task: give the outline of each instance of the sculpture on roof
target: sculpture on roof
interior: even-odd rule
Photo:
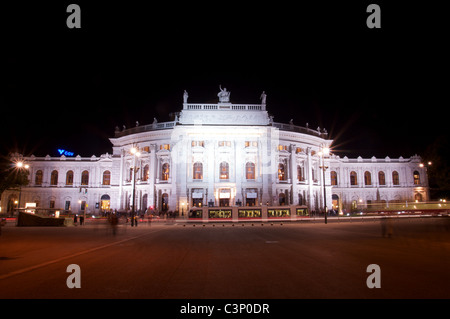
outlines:
[[[220,87],[220,92],[218,93],[219,101],[219,102],[223,102],[228,103],[230,102],[230,94],[231,92],[226,89],[227,88],[222,89],[220,84],[219,89]]]
[[[186,90],[184,90],[183,99],[184,103],[187,103],[188,98],[188,94]]]
[[[265,91],[263,91],[260,97],[261,101],[262,104],[266,104],[266,99],[267,95],[266,95]]]

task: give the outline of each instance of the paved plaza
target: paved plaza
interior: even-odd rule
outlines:
[[[327,223],[263,223],[259,222],[199,224],[175,222],[141,223],[137,228],[120,224],[115,234],[105,222],[89,222],[83,226],[61,227],[17,227],[10,225],[3,227],[0,239],[0,298],[39,298],[79,298],[226,299],[378,298],[450,298],[450,218],[436,218],[397,218],[386,226],[379,220],[337,222],[332,220]],[[71,273],[66,270],[72,263],[79,266],[81,288],[68,288],[67,281]],[[367,267],[378,264],[380,288],[368,288],[367,278],[372,274]]]

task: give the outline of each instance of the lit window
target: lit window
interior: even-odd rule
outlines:
[[[247,162],[246,165],[246,179],[249,180],[254,180],[255,178],[255,164],[251,162]]]
[[[219,147],[231,147],[231,142],[229,141],[219,141],[218,144]]]
[[[204,147],[204,141],[192,141],[191,144],[192,147],[197,147],[195,146],[200,147]]]
[[[281,181],[287,180],[286,179],[285,165],[281,163],[278,166],[278,179]]]
[[[414,185],[420,185],[420,175],[418,171],[414,171],[413,175],[414,179]]]
[[[142,179],[144,180],[142,181],[147,181],[149,178],[149,166],[148,164],[144,166]]]
[[[168,163],[164,163],[166,164],[163,164],[162,169],[162,178],[160,178],[164,181],[168,181],[169,179],[170,168]]]
[[[304,168],[302,166],[298,165],[297,166],[297,177],[298,181],[304,181]]]
[[[257,141],[245,141],[245,148],[250,147],[257,147]]]
[[[220,179],[224,180],[228,180],[229,178],[229,164],[227,162],[224,162],[220,163]]]
[[[203,178],[203,167],[202,163],[198,162],[195,162],[193,166],[193,179],[198,180],[202,180]]]

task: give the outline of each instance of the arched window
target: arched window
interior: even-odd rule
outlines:
[[[397,185],[401,184],[399,182],[399,175],[397,171],[393,171],[392,173],[393,185]]]
[[[220,171],[219,173],[220,179],[227,180],[229,179],[229,164],[226,162],[221,162],[220,165]]]
[[[162,173],[161,180],[166,181],[170,180],[169,179],[170,171],[170,165],[168,163],[164,163],[162,166],[162,170],[161,175]]]
[[[149,177],[149,166],[148,164],[144,166],[143,172],[142,181],[148,181]]]
[[[337,175],[336,171],[331,171],[330,175],[331,179],[331,185],[333,186],[337,186],[338,182],[337,179]]]
[[[420,173],[418,171],[414,171],[413,175],[414,179],[414,185],[420,185]]]
[[[105,170],[107,171],[104,171],[103,175],[102,184],[105,185],[110,185],[111,173],[109,170]]]
[[[73,180],[74,174],[72,170],[68,170],[70,171],[67,171],[66,176],[66,185],[71,186],[69,185],[73,185]]]
[[[254,180],[255,178],[255,164],[251,162],[247,162],[246,165],[246,179],[249,180]]]
[[[353,170],[350,174],[350,184],[353,186],[358,185],[357,177],[357,173],[354,171]]]
[[[58,182],[58,172],[57,170],[53,170],[51,173],[51,180],[50,185],[56,186]]]
[[[378,174],[378,179],[379,185],[384,185],[386,184],[385,177],[385,173],[382,171],[381,170]]]
[[[371,173],[368,171],[367,170],[364,174],[364,179],[365,185],[370,185],[368,186],[372,185],[371,178]]]
[[[89,183],[89,172],[86,170],[82,172],[81,177],[81,185],[88,185]]]
[[[38,170],[36,173],[35,178],[35,185],[42,185],[43,178],[43,174],[42,170]]]
[[[203,178],[203,164],[200,162],[195,162],[193,166],[193,179],[198,180],[202,180]]]
[[[414,197],[415,201],[420,202],[424,199],[423,198],[421,194],[420,193],[416,193]]]
[[[285,165],[281,163],[279,163],[278,168],[278,179],[281,181],[287,180],[286,179]]]

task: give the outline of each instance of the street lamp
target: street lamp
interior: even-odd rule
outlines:
[[[18,161],[15,166],[19,171],[19,192],[18,207],[17,205],[18,210],[20,209],[21,195],[22,182],[20,178],[20,172],[24,169],[28,170],[30,166],[22,161]]]
[[[328,145],[324,145],[319,153],[319,155],[322,159],[322,166],[318,167],[322,169],[322,177],[323,191],[324,211],[324,221],[326,225],[327,223],[327,212],[326,195],[325,176],[325,172],[328,167],[329,166],[325,166],[325,157],[328,157],[330,153],[330,149]]]
[[[138,148],[137,147],[133,147],[130,149],[130,153],[134,156],[133,161],[133,177],[132,175],[133,180],[132,199],[132,203],[131,222],[131,226],[134,226],[135,220],[134,220],[136,212],[135,209],[135,198],[136,178],[136,173],[140,169],[136,167],[136,157],[140,157],[141,153],[140,153]]]

